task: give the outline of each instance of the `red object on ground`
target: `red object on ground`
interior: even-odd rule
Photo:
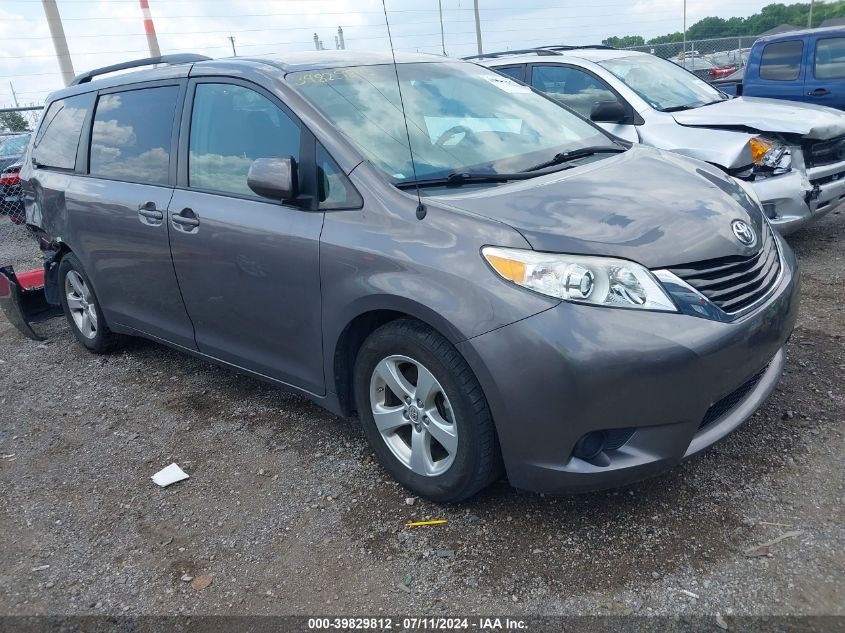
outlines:
[[[36,269],[34,270],[28,271],[17,274],[17,279],[22,289],[34,289],[43,287],[45,283],[44,276],[44,269]]]

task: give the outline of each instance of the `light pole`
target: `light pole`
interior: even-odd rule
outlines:
[[[482,41],[480,21],[479,6],[479,0],[474,0],[475,23],[477,40],[477,47],[478,55],[483,55],[482,45]]]
[[[42,4],[44,9],[61,73],[66,86],[70,84],[75,75],[66,40],[61,19],[55,0],[42,0]]]
[[[809,13],[808,20],[808,25],[807,23],[808,28],[812,28],[812,22],[813,10],[814,0],[811,0],[810,3]]]
[[[144,18],[144,26],[150,54],[151,57],[160,57],[161,54],[151,14],[148,2],[148,0],[140,0],[140,5]]]
[[[442,51],[444,56],[446,55],[445,46],[445,40],[443,20],[442,9],[442,0],[438,0],[439,14],[440,23],[441,39],[441,43]]]

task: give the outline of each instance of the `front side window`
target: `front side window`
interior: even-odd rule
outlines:
[[[32,160],[36,167],[49,167],[63,169],[74,169],[79,142],[86,115],[94,100],[94,92],[54,101],[45,113],[35,139],[33,147]]]
[[[673,111],[691,109],[724,100],[727,96],[678,65],[652,55],[632,55],[604,60],[598,63],[618,78],[652,107],[661,111]]]
[[[169,179],[171,138],[179,88],[175,86],[166,86],[115,93],[100,96],[95,112],[90,151],[90,175],[149,184],[166,185]]]
[[[783,81],[791,81],[796,79],[800,76],[801,62],[803,55],[803,40],[798,40],[770,43],[763,50],[760,63],[760,79]]]
[[[574,110],[583,116],[589,118],[594,105],[601,101],[618,101],[617,97],[606,84],[593,76],[579,69],[557,65],[539,66],[535,65],[532,70],[532,86]]]
[[[816,79],[826,79],[845,78],[845,38],[840,37],[836,38],[831,38],[819,39],[816,44],[816,51],[814,75]]]
[[[246,182],[251,163],[258,158],[289,157],[299,160],[300,128],[282,109],[256,91],[238,85],[202,83],[196,86],[191,123],[188,169],[190,186],[210,191],[255,196]]]
[[[397,184],[419,178],[440,178],[456,172],[477,171],[507,173],[529,168],[559,152],[595,145],[613,147],[615,143],[598,128],[507,77],[477,65],[460,62],[400,63],[397,68],[386,64],[289,73],[286,79],[356,145],[362,154]],[[398,71],[402,101],[396,77]],[[402,100],[407,121],[403,116]]]
[[[357,191],[340,168],[334,161],[322,145],[318,144],[316,155],[319,201],[319,208],[324,210],[339,209],[360,208],[363,202]]]

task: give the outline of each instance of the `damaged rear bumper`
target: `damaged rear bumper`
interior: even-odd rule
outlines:
[[[786,235],[821,217],[845,200],[845,163],[809,169],[806,174],[796,170],[780,175],[758,180],[750,183],[757,194],[771,223],[782,235]]]
[[[34,340],[45,339],[33,329],[32,324],[41,322],[62,315],[62,309],[60,305],[55,305],[48,302],[45,290],[45,269],[40,269],[16,274],[12,266],[0,267],[0,308],[9,322],[24,335]]]

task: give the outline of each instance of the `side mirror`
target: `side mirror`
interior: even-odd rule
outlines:
[[[258,158],[251,165],[247,177],[247,183],[250,189],[260,196],[282,201],[295,199],[298,195],[298,181],[296,161],[291,157],[272,157],[270,158]]]
[[[602,101],[595,103],[591,111],[590,119],[594,122],[603,123],[625,123],[629,120],[628,112],[625,106],[616,99],[611,101]]]

